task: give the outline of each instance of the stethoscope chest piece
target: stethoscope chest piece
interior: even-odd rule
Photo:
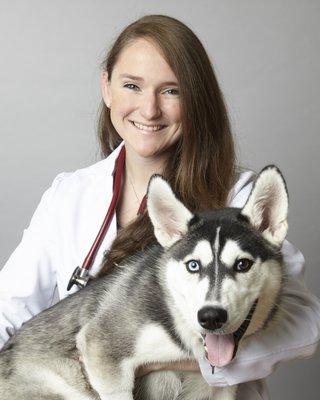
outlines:
[[[69,281],[67,288],[68,292],[71,289],[74,284],[78,286],[79,289],[81,289],[85,287],[86,286],[89,279],[90,278],[88,269],[83,268],[78,266],[74,271]]]

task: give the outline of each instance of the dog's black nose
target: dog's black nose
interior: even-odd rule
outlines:
[[[210,306],[205,306],[198,311],[198,320],[201,326],[206,329],[211,330],[220,329],[227,320],[228,316],[226,309],[218,308]]]

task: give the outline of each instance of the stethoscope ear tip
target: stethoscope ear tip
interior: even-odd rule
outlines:
[[[74,286],[72,285],[77,285],[79,289],[80,289],[84,288],[87,284],[90,277],[89,275],[89,271],[86,269],[78,266],[74,271],[70,279],[67,287],[67,291],[68,291]]]

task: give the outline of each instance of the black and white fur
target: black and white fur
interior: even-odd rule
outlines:
[[[270,319],[274,320],[281,297],[283,262],[280,249],[287,232],[288,195],[283,177],[275,166],[267,166],[259,175],[243,209],[227,208],[194,215],[176,198],[167,182],[160,176],[152,176],[148,190],[148,212],[159,244],[131,257],[107,276],[93,281],[84,289],[70,296],[27,322],[8,342],[0,353],[0,400],[42,399],[47,400],[132,400],[135,381],[135,371],[139,366],[150,363],[197,359],[206,356],[205,338],[231,334],[239,330],[255,301],[257,305],[244,337],[251,335],[267,326]],[[208,386],[199,373],[180,373],[165,371],[152,373],[136,381],[135,400],[166,400],[170,399],[189,400],[231,400],[236,398],[236,387],[216,388]],[[218,311],[223,313],[224,319],[218,321],[212,316]],[[78,362],[81,353],[83,365]]]

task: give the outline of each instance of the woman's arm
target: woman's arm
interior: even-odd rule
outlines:
[[[182,362],[163,363],[147,364],[140,367],[136,370],[136,377],[141,377],[151,372],[156,371],[162,370],[181,371],[200,371],[199,365],[198,362],[194,361],[180,361]]]
[[[11,333],[20,328],[23,323],[38,313],[52,304],[56,282],[53,256],[54,252],[54,218],[52,214],[52,210],[53,200],[58,186],[63,174],[61,174],[54,181],[52,185],[44,194],[33,216],[29,226],[24,232],[22,240],[0,272],[0,349],[8,339]]]

